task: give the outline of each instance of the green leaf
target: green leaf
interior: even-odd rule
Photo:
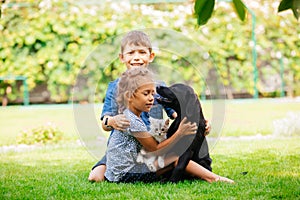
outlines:
[[[241,20],[244,21],[245,17],[246,9],[244,3],[240,0],[233,0],[233,4],[238,15]]]
[[[278,8],[278,12],[284,11],[290,9],[292,10],[294,15],[296,19],[298,19],[300,15],[300,0],[282,0]]]
[[[278,12],[279,12],[292,8],[292,6],[293,2],[290,0],[282,0],[280,3],[279,7],[278,8]]]
[[[293,0],[292,10],[294,15],[296,19],[298,19],[300,14],[300,0]]]
[[[215,0],[196,0],[195,2],[194,9],[197,16],[197,21],[198,25],[202,25],[206,24],[209,19],[211,16],[214,8],[215,2]]]

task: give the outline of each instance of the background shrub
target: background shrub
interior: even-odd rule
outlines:
[[[239,20],[231,6],[228,2],[218,2],[213,18],[204,26],[196,28],[197,22],[193,14],[193,4],[190,0],[185,3],[161,4],[131,4],[127,1],[101,1],[101,3],[86,3],[82,1],[60,0],[54,1],[40,0],[36,1],[26,0],[26,4],[16,3],[11,6],[5,5],[0,22],[0,78],[11,75],[27,77],[28,90],[32,91],[43,84],[51,102],[66,102],[70,99],[72,87],[80,70],[88,77],[87,84],[87,93],[96,80],[100,82],[96,92],[97,97],[95,101],[102,102],[104,97],[107,83],[118,76],[123,69],[117,61],[110,64],[106,69],[102,70],[107,65],[101,67],[102,60],[119,52],[119,44],[113,38],[132,29],[157,28],[175,30],[185,35],[193,40],[203,48],[203,53],[196,49],[191,53],[190,58],[204,68],[210,68],[203,63],[203,57],[212,59],[222,81],[228,92],[253,94],[254,79],[252,59],[253,42],[251,38],[252,32],[251,15],[247,15],[245,22]],[[253,10],[256,16],[256,24],[255,28],[256,38],[258,81],[257,86],[261,96],[279,96],[283,81],[285,89],[289,96],[295,96],[300,94],[300,44],[299,35],[300,27],[291,12],[276,13],[280,0],[256,0],[250,1],[246,0],[245,4]],[[185,80],[191,80],[194,87],[202,89],[202,83],[195,77],[190,65],[185,56],[170,52],[162,52],[157,53],[156,62],[162,65],[169,66],[180,73]],[[0,100],[5,94],[10,102],[22,97],[23,86],[18,86],[16,81],[10,80],[0,81]],[[95,48],[106,43],[114,49],[105,48],[96,59],[94,63],[82,63]],[[159,46],[166,41],[170,45],[178,45],[179,41],[169,40],[159,33],[151,36],[155,46]],[[176,75],[166,82],[178,81]],[[283,68],[280,67],[280,58],[282,58]],[[84,71],[87,64],[89,71]],[[178,46],[178,50],[186,47]],[[279,74],[282,70],[282,80]]]
[[[274,121],[273,124],[274,130],[273,134],[277,136],[300,136],[300,112],[296,113],[297,112],[288,112],[285,118],[279,119]]]
[[[62,138],[63,132],[58,129],[53,123],[49,123],[43,126],[36,127],[30,130],[23,130],[18,137],[17,142],[20,144],[29,144],[27,145],[36,144],[56,143],[60,140],[62,140]]]

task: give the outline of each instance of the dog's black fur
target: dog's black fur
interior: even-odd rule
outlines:
[[[173,182],[177,182],[185,178],[184,171],[189,161],[192,160],[209,170],[212,171],[211,164],[212,161],[209,155],[207,142],[205,136],[204,136],[206,124],[199,99],[198,98],[194,91],[190,86],[183,84],[175,84],[169,87],[161,86],[156,87],[157,93],[161,96],[157,99],[158,103],[173,109],[177,112],[177,118],[173,122],[169,128],[167,133],[167,137],[171,137],[175,133],[178,128],[181,121],[186,116],[189,122],[197,122],[198,128],[196,135],[189,136],[185,136],[183,140],[181,139],[173,148],[177,155],[180,155],[177,166],[175,167],[169,180],[169,181]]]

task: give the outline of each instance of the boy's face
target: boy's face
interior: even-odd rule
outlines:
[[[150,63],[153,61],[155,54],[150,52],[150,51],[147,47],[141,46],[137,46],[133,44],[129,44],[124,47],[123,53],[120,54],[119,57],[122,63],[123,63],[126,65],[127,69],[129,69],[133,67],[147,67],[149,63]]]

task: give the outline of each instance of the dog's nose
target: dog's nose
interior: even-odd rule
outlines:
[[[160,103],[171,103],[171,101],[167,98],[161,96],[158,96],[157,98],[156,96],[156,100]]]
[[[167,101],[167,98],[162,97],[160,96],[156,96],[155,98],[158,102],[163,103],[161,102]]]
[[[157,94],[154,96],[155,100],[156,100],[160,102],[162,99],[160,98],[163,98],[159,95]]]

